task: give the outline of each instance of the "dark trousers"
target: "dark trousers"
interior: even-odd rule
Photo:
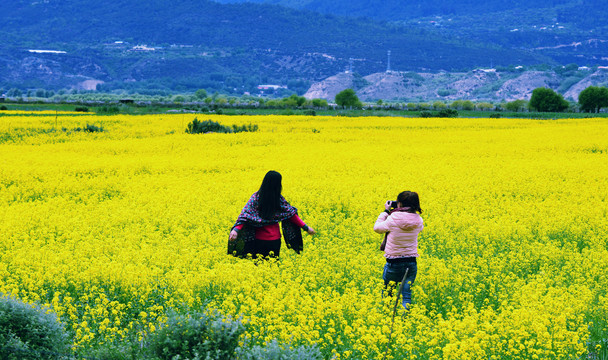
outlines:
[[[411,286],[413,285],[417,275],[417,263],[415,258],[408,258],[404,261],[394,262],[386,262],[383,275],[385,286],[389,296],[393,296],[394,291],[402,280],[407,270],[407,274],[401,294],[402,296],[402,304],[407,310],[412,301],[412,297]]]
[[[255,239],[254,244],[255,250],[254,248],[252,253],[254,260],[259,255],[263,257],[273,257],[278,258],[281,252],[281,239],[275,240],[261,240]]]

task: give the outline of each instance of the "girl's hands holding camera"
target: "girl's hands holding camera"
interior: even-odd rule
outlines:
[[[392,207],[392,202],[393,201],[389,200],[385,203],[385,209],[388,211],[390,211]]]

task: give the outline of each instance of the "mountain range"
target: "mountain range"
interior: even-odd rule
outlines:
[[[433,73],[440,72],[465,72],[482,67],[547,65],[553,67],[574,63],[581,65],[608,65],[608,21],[608,5],[596,0],[462,1],[436,0],[387,1],[353,0],[256,0],[252,2],[195,0],[117,0],[110,2],[87,0],[14,0],[3,4],[0,14],[0,89],[91,89],[159,94],[202,88],[228,94],[257,93],[261,84],[280,84],[278,92],[303,94],[315,83],[346,70],[363,76],[387,70],[390,50],[390,69],[405,72]]]

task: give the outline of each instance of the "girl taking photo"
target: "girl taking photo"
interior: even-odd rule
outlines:
[[[411,286],[414,282],[417,274],[418,240],[418,235],[423,229],[423,220],[420,215],[422,211],[418,194],[410,191],[404,191],[399,194],[396,201],[387,201],[385,209],[378,217],[374,225],[374,231],[385,234],[383,245],[384,255],[386,262],[383,273],[383,280],[388,291],[391,296],[395,285],[403,281],[402,294],[402,305],[408,310],[411,303]]]

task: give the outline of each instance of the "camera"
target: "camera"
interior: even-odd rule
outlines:
[[[390,207],[393,208],[397,208],[397,201],[390,201]]]

